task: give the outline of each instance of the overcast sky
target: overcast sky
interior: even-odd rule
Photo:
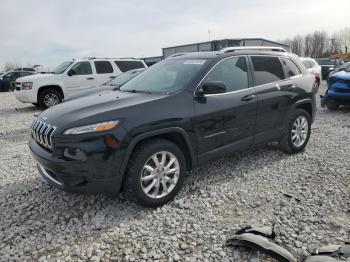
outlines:
[[[324,30],[330,33],[350,25],[349,13],[350,7],[350,0],[246,0],[242,1],[232,0],[215,1],[209,0],[143,0],[126,0],[122,1],[110,0],[0,0],[0,67],[6,62],[41,64],[52,67],[63,61],[86,56],[107,57],[133,57],[156,56],[161,55],[161,48],[164,47],[208,40],[208,29],[211,29],[211,39],[251,37],[259,37],[275,40],[291,37],[297,34],[304,34],[317,30]]]

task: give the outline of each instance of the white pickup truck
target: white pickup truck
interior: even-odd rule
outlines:
[[[108,81],[122,73],[132,69],[148,67],[144,62],[145,61],[130,58],[126,59],[98,58],[88,58],[84,59],[76,60],[65,62],[60,65],[49,74],[40,74],[19,78],[16,82],[16,86],[15,95],[18,100],[24,103],[31,103],[39,106],[43,108],[48,108],[60,103],[61,103],[63,98],[72,94],[78,91],[93,87],[98,86]]]

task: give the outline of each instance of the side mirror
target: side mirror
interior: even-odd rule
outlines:
[[[199,89],[198,88],[196,94],[200,96],[208,94],[218,94],[225,93],[226,91],[226,86],[224,82],[222,81],[207,81],[206,83],[205,81]]]
[[[72,76],[77,74],[75,70],[74,69],[70,69],[72,70],[69,70],[67,74],[69,75],[67,76]]]

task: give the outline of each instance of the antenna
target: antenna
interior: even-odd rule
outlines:
[[[211,41],[211,31],[209,27],[208,31],[209,41]]]

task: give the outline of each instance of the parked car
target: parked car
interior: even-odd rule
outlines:
[[[337,67],[332,71],[330,72],[330,76],[331,75],[338,72],[348,70],[350,70],[350,62],[346,62],[348,63],[344,63],[343,65]]]
[[[321,67],[322,69],[322,79],[327,79],[330,72],[334,70],[337,66],[342,65],[344,62],[340,60],[331,59],[327,58],[318,58],[316,60]]]
[[[350,105],[350,69],[346,69],[348,70],[338,72],[331,75],[328,80],[328,88],[326,91],[324,96],[321,96],[321,106],[326,107],[330,110],[334,110],[338,109],[340,105]]]
[[[45,111],[35,118],[31,127],[32,137],[29,144],[30,149],[38,164],[38,169],[43,178],[56,187],[69,191],[117,194],[123,184],[128,195],[142,205],[152,207],[163,205],[172,199],[180,190],[187,170],[216,158],[260,144],[272,141],[279,141],[281,149],[291,154],[301,152],[308,143],[316,110],[313,88],[314,79],[306,70],[297,56],[285,52],[257,51],[250,50],[225,53],[215,52],[192,53],[169,58],[154,65],[125,84],[116,91],[88,96],[70,101]]]
[[[128,70],[138,68],[144,68],[148,66],[141,60],[133,59],[112,59],[88,58],[86,59],[76,60],[65,62],[60,65],[50,74],[40,74],[23,78],[17,81],[15,94],[17,99],[24,103],[30,103],[37,104],[43,108],[48,108],[61,103],[64,98],[74,93],[82,90],[100,85]]]
[[[36,72],[34,71],[8,71],[8,72],[1,75],[0,76],[0,91],[13,91],[15,88],[15,83],[18,78],[36,74]]]
[[[23,67],[21,68],[15,68],[11,70],[14,71],[20,71],[35,72],[39,72],[34,68],[27,67]]]
[[[144,68],[138,68],[140,69],[136,69],[125,72],[115,78],[100,86],[92,88],[90,88],[84,91],[78,92],[64,99],[65,102],[68,101],[86,96],[94,94],[103,92],[114,91],[118,89],[124,84],[129,81],[140,73],[146,69]]]
[[[315,59],[310,58],[306,57],[301,57],[300,59],[310,74],[314,75],[315,79],[315,81],[314,92],[317,93],[321,82],[322,80],[322,69]]]

